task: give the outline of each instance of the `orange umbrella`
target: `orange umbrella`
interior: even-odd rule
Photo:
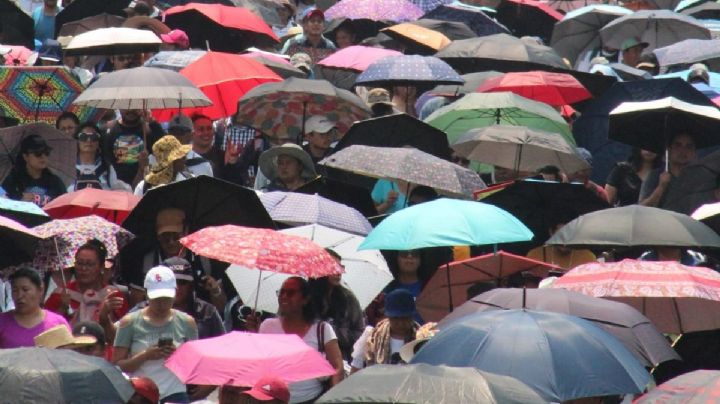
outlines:
[[[448,45],[452,41],[441,33],[421,26],[410,23],[402,23],[380,30],[385,34],[407,45],[409,49],[409,53],[433,54]]]

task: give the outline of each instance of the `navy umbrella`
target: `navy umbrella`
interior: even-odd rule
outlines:
[[[636,393],[643,391],[651,377],[640,362],[614,337],[586,320],[564,314],[523,310],[500,310],[468,315],[442,330],[426,343],[411,360],[411,364],[422,363],[460,367],[474,367],[480,370],[516,378],[532,388],[547,401],[560,402],[579,398]]]
[[[414,55],[398,55],[385,57],[371,64],[356,80],[356,85],[376,87],[395,86],[413,86],[425,84],[462,84],[465,80],[445,62],[435,57]]]
[[[509,33],[508,29],[487,15],[486,12],[492,11],[492,9],[470,6],[458,2],[451,4],[442,5],[425,14],[422,18],[458,22],[466,24],[479,37],[501,33]]]

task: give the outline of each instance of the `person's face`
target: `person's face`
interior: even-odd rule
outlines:
[[[173,306],[174,302],[174,298],[168,297],[161,297],[157,298],[148,300],[148,305],[151,310],[156,313],[169,313]]]
[[[90,345],[82,346],[72,350],[81,354],[89,356],[93,356],[101,358],[104,358],[105,352],[103,345],[99,343]]]
[[[307,137],[310,144],[318,149],[325,150],[329,149],[332,141],[333,137],[334,130],[331,130],[326,133],[311,132]]]
[[[175,301],[182,304],[187,303],[190,299],[192,295],[193,289],[193,285],[192,281],[186,280],[182,280],[178,279],[177,282],[176,294]]]
[[[420,266],[421,261],[420,257],[419,252],[414,250],[408,251],[400,251],[398,254],[398,268],[401,273],[416,274]]]
[[[634,67],[639,63],[643,48],[640,46],[634,46],[622,52],[623,61],[625,64]]]
[[[305,304],[307,304],[309,298],[302,296],[301,286],[299,281],[295,279],[287,279],[282,285],[278,293],[279,314],[285,313],[301,311]]]
[[[113,66],[114,70],[118,70],[125,69],[129,67],[131,63],[133,58],[132,55],[113,55],[111,58],[111,62]]]
[[[640,154],[643,161],[653,161],[657,156],[657,154],[651,151],[645,150],[640,150]]]
[[[43,290],[31,282],[28,278],[21,277],[13,280],[11,287],[11,295],[16,308],[16,312],[20,314],[30,313],[40,307],[43,294]]]
[[[57,6],[58,0],[44,0],[44,3],[47,8],[53,8]]]
[[[323,32],[325,27],[325,23],[323,18],[317,15],[315,15],[303,21],[303,30],[306,35],[311,36],[320,36]]]
[[[75,266],[76,278],[79,284],[87,285],[101,281],[103,263],[101,263],[95,251],[88,249],[82,249],[77,252],[75,259]]]
[[[64,56],[62,60],[64,65],[70,68],[75,68],[78,64],[78,57],[76,56]]]
[[[288,23],[289,19],[291,16],[291,10],[287,7],[283,6],[279,6],[278,8],[277,6],[277,11],[279,18],[279,19],[282,24],[282,25],[286,25]]]
[[[81,152],[94,153],[99,149],[100,139],[100,134],[89,128],[84,128],[78,135],[78,147]]]
[[[22,155],[28,167],[34,170],[41,171],[47,168],[49,164],[49,151],[35,151]]]
[[[695,143],[692,137],[686,134],[682,134],[675,137],[669,147],[669,159],[670,163],[680,165],[687,165],[695,158],[696,152]]]
[[[124,123],[129,124],[135,124],[139,122],[141,117],[141,111],[139,110],[121,110],[120,113],[121,113],[121,117]]]
[[[343,29],[336,31],[336,43],[339,48],[344,48],[350,46],[354,44],[354,35],[351,33]]]
[[[284,182],[291,182],[295,181],[301,177],[302,167],[301,163],[295,158],[287,155],[280,155],[277,160],[277,167],[278,165],[277,174],[279,179]]]
[[[194,122],[193,143],[200,147],[208,147],[212,144],[214,136],[212,122],[208,119],[200,118],[202,119],[198,119]]]
[[[173,232],[164,232],[157,236],[160,246],[161,250],[166,257],[176,256],[181,252],[182,246],[179,241],[184,235],[183,233]]]

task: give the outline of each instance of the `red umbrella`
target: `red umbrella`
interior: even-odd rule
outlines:
[[[686,266],[675,262],[624,260],[620,262],[606,263],[591,263],[578,266],[559,278],[551,287],[562,288],[595,297],[607,298],[628,304],[640,311],[652,321],[661,332],[679,334],[720,328],[720,274],[708,268]]]
[[[501,76],[489,79],[482,83],[475,91],[480,92],[511,92],[530,99],[546,103],[553,106],[560,106],[574,103],[591,98],[591,93],[576,79],[567,73],[555,73],[540,71],[532,71],[528,72],[517,72],[507,73]]]
[[[99,216],[118,225],[122,223],[141,198],[127,192],[103,190],[91,188],[86,188],[81,190],[65,194],[53,200],[44,206],[44,210],[54,219],[67,219],[93,215]]]
[[[208,227],[184,237],[180,241],[184,246],[199,255],[252,269],[256,269],[308,277],[320,277],[344,273],[343,269],[330,254],[321,247],[310,240],[302,237],[294,236],[267,229],[260,229],[229,225]]]
[[[189,116],[195,113],[203,114],[214,120],[235,114],[238,100],[251,89],[261,84],[271,82],[279,82],[283,79],[260,62],[240,55],[220,52],[208,52],[179,71],[194,84],[212,101],[213,105],[207,107],[183,109],[183,113]],[[166,121],[179,112],[177,109],[154,110],[154,117],[161,121]]]
[[[440,267],[429,281],[418,298],[416,303],[419,314],[426,321],[439,321],[455,308],[467,301],[467,289],[478,282],[487,281],[495,281],[509,276],[516,273],[528,271],[535,276],[544,277],[552,270],[562,270],[560,267],[502,251],[450,263]]]

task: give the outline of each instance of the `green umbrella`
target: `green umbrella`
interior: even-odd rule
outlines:
[[[464,134],[470,130],[497,124],[510,125],[519,125],[527,127],[561,134],[573,147],[575,142],[569,127],[565,121],[556,110],[546,104],[528,99],[510,92],[500,92],[496,93],[474,93],[468,94],[455,102],[437,110],[424,121],[447,133],[449,142],[453,144]]]

